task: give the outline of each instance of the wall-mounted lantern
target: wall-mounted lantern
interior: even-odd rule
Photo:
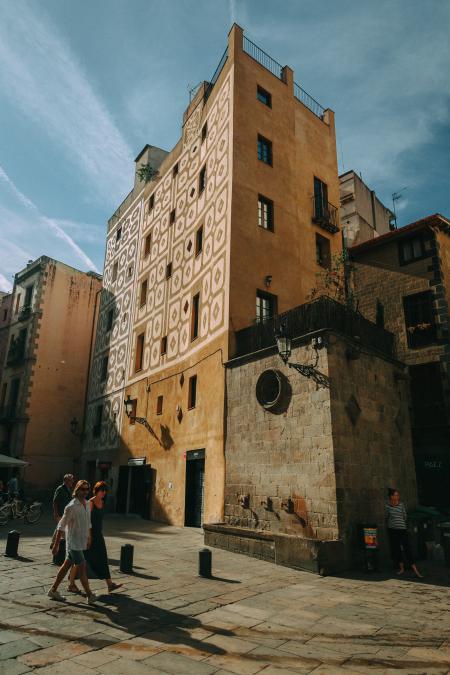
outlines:
[[[325,387],[329,387],[330,383],[329,378],[317,370],[319,358],[319,352],[325,345],[325,339],[321,336],[316,336],[311,340],[311,344],[315,352],[315,361],[313,365],[288,362],[291,355],[292,340],[288,333],[285,319],[280,324],[280,329],[278,333],[275,337],[279,355],[287,367],[293,368],[302,375],[309,379],[313,379],[316,383]]]

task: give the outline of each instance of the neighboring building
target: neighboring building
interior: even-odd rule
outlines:
[[[377,526],[384,556],[388,555],[384,527],[384,508],[388,487],[397,486],[409,509],[416,505],[416,487],[408,409],[409,399],[408,384],[403,375],[404,366],[395,359],[395,340],[393,335],[331,299],[323,297],[316,301],[299,307],[276,319],[270,327],[252,326],[237,333],[237,356],[226,364],[226,407],[227,413],[225,511],[224,523],[205,525],[205,543],[292,566],[328,574],[357,565],[361,555],[360,524]],[[277,352],[274,335],[281,323],[286,321],[293,340],[291,363],[316,365],[315,373],[326,376],[317,382],[286,366]],[[312,338],[323,341],[315,348]]]
[[[3,369],[8,343],[9,327],[11,316],[12,293],[6,293],[0,292],[0,381],[1,383]],[[0,446],[0,453],[2,451]]]
[[[0,439],[5,453],[26,460],[30,465],[21,473],[27,490],[33,493],[50,490],[66,471],[74,471],[74,462],[79,460],[91,344],[93,334],[96,303],[101,286],[101,277],[94,273],[84,273],[43,255],[16,274],[12,296],[12,314],[9,329],[8,346],[0,388]],[[78,427],[70,422],[75,418],[78,422]]]
[[[91,479],[102,476],[112,482],[118,511],[132,511],[177,525],[214,522],[222,518],[224,498],[224,458],[225,362],[234,351],[234,332],[304,302],[315,284],[317,272],[330,264],[331,256],[341,251],[338,208],[339,189],[333,112],[323,108],[294,83],[292,69],[281,66],[243,36],[242,29],[234,25],[229,35],[228,46],[210,83],[202,82],[184,115],[182,137],[170,154],[148,145],[137,159],[135,188],[109,221],[103,291],[90,387],[84,462]],[[139,180],[141,169],[159,170],[146,184]],[[125,417],[123,402],[129,396],[132,403],[132,417]],[[148,426],[136,422],[134,416],[145,418]]]
[[[450,358],[449,325],[450,285],[450,221],[439,214],[435,214],[378,238],[350,249],[353,289],[359,310],[366,317],[393,332],[398,337],[397,357],[408,365],[411,388],[413,439],[420,502],[429,505],[450,506]]]
[[[382,204],[375,194],[354,171],[350,170],[339,176],[340,186],[340,213],[342,229],[347,247],[359,244],[387,233],[394,228],[394,213]]]

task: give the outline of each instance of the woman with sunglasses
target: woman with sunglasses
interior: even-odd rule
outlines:
[[[109,592],[117,590],[123,584],[114,583],[111,578],[108,561],[106,546],[102,530],[103,517],[104,511],[104,503],[107,492],[107,484],[103,481],[99,481],[94,485],[93,492],[93,497],[89,500],[88,505],[90,509],[91,521],[91,542],[90,546],[84,553],[87,562],[89,567],[99,579],[105,579]],[[76,570],[70,577],[68,591],[78,593],[81,592],[75,583],[76,575]]]

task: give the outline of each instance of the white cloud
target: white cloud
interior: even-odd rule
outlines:
[[[0,81],[4,94],[51,137],[54,143],[63,148],[66,161],[76,164],[91,192],[109,204],[118,202],[118,196],[127,194],[132,181],[133,159],[131,151],[104,105],[88,80],[69,47],[43,12],[43,4],[33,4],[22,0],[19,7],[13,2],[0,3]]]
[[[24,194],[19,190],[0,165],[0,179],[7,187],[19,203],[26,209],[33,219],[31,222],[24,222],[19,216],[15,216],[16,222],[20,223],[23,230],[27,231],[30,238],[30,243],[36,239],[33,235],[38,233],[33,231],[32,223],[38,232],[43,225],[53,235],[64,243],[79,260],[81,260],[84,266],[91,270],[99,272],[94,263],[74,240],[71,236],[66,233],[56,219],[47,216],[41,213],[35,204]],[[3,227],[0,221],[0,231],[9,232],[8,242],[13,235],[10,216],[9,214]],[[27,254],[27,259],[35,256]],[[13,271],[18,271],[17,268]]]

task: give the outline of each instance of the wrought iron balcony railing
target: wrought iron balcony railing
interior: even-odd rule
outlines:
[[[339,231],[338,218],[338,209],[331,204],[315,196],[312,199],[313,214],[312,218],[313,222],[317,224],[324,229],[333,234]]]
[[[9,422],[15,419],[16,415],[16,407],[14,406],[9,405],[0,408],[0,424]]]
[[[316,300],[299,306],[289,311],[243,329],[236,332],[236,351],[234,356],[237,357],[252,353],[276,344],[275,336],[280,330],[281,322],[286,322],[288,331],[292,338],[295,338],[322,330],[334,330],[355,340],[359,343],[393,358],[395,357],[395,336],[348,307],[326,296],[322,296]]]
[[[20,311],[18,316],[18,320],[22,322],[26,320],[30,317],[32,310],[31,304],[26,306],[23,306]]]

